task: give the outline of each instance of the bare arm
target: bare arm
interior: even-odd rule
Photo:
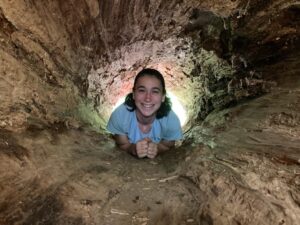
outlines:
[[[121,149],[126,151],[131,154],[140,158],[143,158],[147,156],[147,152],[149,140],[148,139],[144,139],[139,141],[135,144],[130,143],[128,137],[125,135],[114,135],[114,138],[118,147]]]
[[[175,141],[171,141],[163,140],[159,142],[158,145],[158,153],[161,153],[169,150],[175,146]]]
[[[154,158],[160,153],[167,151],[173,147],[175,146],[175,141],[171,141],[163,140],[158,143],[155,143],[150,141],[148,146],[147,155],[148,157],[153,159]]]
[[[121,149],[135,156],[137,155],[136,150],[136,145],[129,142],[129,140],[127,136],[125,135],[114,135],[114,139],[116,143],[117,146]]]

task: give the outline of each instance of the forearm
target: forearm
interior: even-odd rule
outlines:
[[[136,144],[128,143],[118,144],[117,142],[117,146],[121,149],[135,156],[137,156],[136,149]]]
[[[136,145],[129,142],[128,137],[125,135],[115,135],[113,136],[116,144],[119,149],[120,147],[120,149],[125,151],[131,154],[136,156],[137,155],[136,152]]]
[[[175,141],[162,141],[160,142],[159,142],[157,146],[158,150],[158,153],[162,153],[169,150],[175,146]]]

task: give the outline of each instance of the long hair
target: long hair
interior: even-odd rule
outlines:
[[[134,86],[133,89],[135,89],[138,79],[144,76],[152,76],[158,79],[160,82],[162,86],[163,90],[163,94],[166,95],[166,91],[164,78],[160,72],[154,69],[147,68],[140,71],[135,78],[134,82]],[[156,117],[158,119],[168,115],[168,114],[171,110],[171,105],[172,107],[171,101],[169,97],[165,96],[165,100],[161,105],[157,112]],[[135,102],[133,98],[133,91],[126,96],[124,104],[128,106],[127,109],[130,111],[134,111],[136,108]]]

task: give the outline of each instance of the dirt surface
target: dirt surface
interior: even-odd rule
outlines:
[[[277,88],[272,93],[230,109],[210,115],[205,122],[186,133],[183,145],[153,160],[147,159],[137,159],[115,148],[112,139],[108,136],[82,129],[76,130],[57,125],[46,129],[33,127],[25,133],[11,133],[1,129],[0,136],[1,149],[0,154],[0,224],[116,224],[120,225],[135,224],[260,224],[296,224],[300,219],[300,166],[299,111],[300,89],[289,90]]]
[[[190,191],[196,188],[184,185],[189,182],[180,176],[178,166],[186,153],[180,149],[155,160],[139,160],[114,148],[112,140],[104,138],[95,133],[73,130],[58,132],[54,130],[41,130],[19,135],[12,137],[10,133],[1,131],[1,143],[4,150],[1,150],[1,182],[0,224],[135,224],[148,223],[149,219],[169,216],[172,221],[174,215],[180,213],[180,217],[187,219],[193,218],[192,209],[196,208],[196,203]],[[18,144],[22,141],[22,146]]]

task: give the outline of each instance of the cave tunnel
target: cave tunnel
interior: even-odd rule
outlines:
[[[60,225],[106,224],[111,225],[171,225],[197,224],[206,225],[297,225],[300,220],[300,31],[300,2],[296,0],[205,0],[201,1],[195,0],[54,0],[50,1],[26,0],[0,0],[0,225],[33,225],[37,224]],[[114,107],[132,88],[134,77],[142,68],[155,68],[165,76],[167,91],[176,97],[186,112],[186,121],[183,126],[184,138],[171,150],[152,159],[138,159],[118,149],[105,127]]]

